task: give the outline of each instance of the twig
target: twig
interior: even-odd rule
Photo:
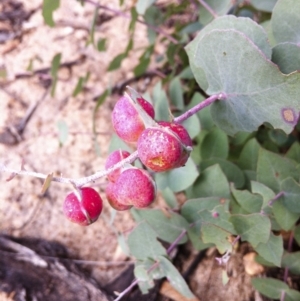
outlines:
[[[211,15],[215,18],[219,17],[218,16],[214,10],[203,0],[198,0],[198,1]]]
[[[140,281],[141,280],[135,279],[131,284],[131,285],[127,287],[124,291],[122,291],[114,301],[118,301],[120,300],[137,285]],[[182,231],[179,235],[173,242],[166,251],[168,255],[172,252],[177,245],[187,232],[187,230],[182,230]],[[155,262],[148,270],[147,272],[149,273],[159,266],[159,262]]]
[[[120,10],[114,9],[104,5],[99,4],[96,2],[92,0],[84,0],[82,1],[88,3],[98,8],[104,9],[111,12],[117,16],[121,16],[128,19],[131,19],[131,16],[127,14]],[[177,44],[179,43],[178,40],[177,40],[173,37],[160,28],[159,28],[144,21],[137,18],[137,22],[144,25],[158,33],[164,36],[172,42],[172,43]]]
[[[187,119],[194,114],[208,106],[214,102],[218,100],[225,100],[227,96],[223,93],[221,93],[219,94],[213,95],[209,97],[191,109],[179,116],[174,119],[174,122],[179,123],[180,123]]]
[[[92,175],[84,177],[77,179],[73,178],[57,177],[58,176],[53,177],[52,181],[57,182],[68,184],[72,183],[74,186],[80,187],[90,182],[94,182],[100,178],[106,176],[111,172],[123,166],[127,163],[131,163],[137,159],[138,155],[137,150],[128,157],[122,160],[110,168],[106,170],[99,171]],[[213,95],[208,98],[202,102],[186,112],[180,116],[174,119],[175,122],[181,122],[185,120],[202,109],[206,107],[215,101],[222,99],[222,100],[226,99],[226,94],[221,93],[219,94]],[[32,176],[37,178],[46,179],[48,175],[46,174],[31,171],[21,170],[17,170],[6,166],[0,163],[0,172],[5,172],[13,174],[20,175]]]

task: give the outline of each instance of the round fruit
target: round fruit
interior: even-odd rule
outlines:
[[[176,135],[177,134],[184,146],[192,147],[193,144],[188,132],[187,131],[181,124],[174,123],[174,122],[161,121],[157,123],[161,125],[164,127],[166,127],[173,131]],[[188,159],[190,154],[190,151],[188,151],[185,149],[184,148],[183,153],[177,167],[184,166]]]
[[[152,128],[147,128],[141,135],[138,140],[137,147],[138,155],[143,164],[154,171],[159,172],[166,171],[178,167],[181,161],[183,153],[183,146],[179,138],[163,128],[154,127]]]
[[[115,130],[118,136],[123,140],[128,143],[133,143],[137,142],[138,138],[145,128],[144,122],[139,115],[137,111],[127,98],[124,96],[119,99],[114,108],[112,114],[112,123]],[[143,98],[137,98],[139,103],[151,118],[154,118],[154,110],[152,105]]]
[[[85,226],[95,222],[98,218],[102,210],[103,204],[102,200],[100,196],[97,191],[92,188],[88,187],[78,188],[78,191],[70,192],[66,197],[64,201],[63,208],[64,215],[72,222]]]
[[[118,211],[122,211],[130,209],[133,206],[131,205],[124,205],[119,202],[116,197],[115,192],[115,184],[111,182],[109,182],[106,188],[106,196],[109,203],[111,207]]]
[[[144,208],[149,206],[154,200],[156,196],[156,187],[155,183],[151,177],[146,171],[139,168],[130,168],[123,171],[116,182],[114,192],[115,192],[115,196],[119,203],[129,206],[133,206],[137,208]]]
[[[126,158],[130,155],[130,153],[124,150],[115,150],[117,151],[113,151],[108,157],[105,164],[105,168],[106,170],[113,166],[117,163]],[[121,172],[121,168],[118,169],[113,171],[107,176],[109,181],[115,183]]]

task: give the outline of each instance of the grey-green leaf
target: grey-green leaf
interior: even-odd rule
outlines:
[[[255,249],[258,253],[261,256],[266,260],[270,262],[279,267],[281,267],[281,261],[283,253],[283,239],[281,235],[276,236],[271,231],[269,239],[266,243],[259,243]]]
[[[291,273],[298,275],[300,275],[300,251],[296,252],[290,253],[285,253],[282,259],[282,265],[283,267],[287,267]]]
[[[262,124],[267,122],[275,128],[282,129],[285,133],[290,133],[297,122],[300,108],[300,103],[298,99],[300,92],[300,73],[293,73],[288,76],[284,76],[273,63],[270,62],[266,57],[248,37],[244,34],[235,30],[214,30],[207,34],[199,41],[195,54],[194,63],[204,71],[208,84],[208,88],[206,91],[209,95],[221,93],[226,93],[227,98],[213,103],[211,109],[212,116],[217,125],[230,135],[232,135],[239,131],[251,132],[255,130]]]
[[[300,45],[298,44],[285,42],[277,45],[273,48],[272,53],[272,61],[279,66],[280,69],[282,73],[287,74],[288,74],[295,71],[299,71],[300,69]]]
[[[171,212],[164,213],[160,210],[156,209],[152,209],[136,210],[135,208],[135,214],[133,215],[142,221],[144,220],[147,221],[154,230],[159,238],[167,242],[172,243],[182,232],[187,230],[189,226],[188,222],[180,215],[176,213],[169,211]],[[179,244],[184,243],[187,241],[186,235],[180,240]]]
[[[252,5],[252,6],[259,10],[267,12],[272,12],[273,9],[277,1],[278,0],[252,0],[250,1]]]
[[[256,214],[242,215],[234,215],[228,220],[233,223],[237,233],[240,235],[242,240],[250,242],[254,248],[260,243],[265,243],[269,240],[271,228],[271,223],[269,218],[261,214],[255,213]]]
[[[135,227],[133,231],[129,234],[128,239],[128,244],[130,251],[131,255],[138,259],[143,260],[148,258],[155,259],[162,255],[163,256],[167,256],[166,251],[161,244],[156,240],[157,236],[155,232],[147,222],[143,221]]]
[[[280,299],[282,292],[289,289],[288,285],[285,283],[279,280],[271,278],[253,278],[251,281],[254,288],[264,295],[272,299]]]
[[[296,44],[300,42],[300,1],[290,0],[279,0],[275,6],[273,11],[271,20],[272,24],[273,33],[277,43],[289,42],[296,43]]]
[[[160,266],[161,268],[164,272],[167,278],[170,282],[173,287],[184,296],[188,298],[195,298],[195,297],[189,288],[187,284],[179,272],[173,264],[166,258],[160,255],[159,260]]]
[[[226,159],[228,155],[229,149],[228,136],[220,129],[216,127],[206,135],[201,146],[201,156],[203,160],[207,159],[216,158],[221,158]]]

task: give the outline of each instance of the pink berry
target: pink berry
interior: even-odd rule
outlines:
[[[106,188],[106,196],[109,203],[111,207],[115,209],[115,210],[122,211],[130,209],[133,206],[131,205],[124,205],[119,202],[116,197],[115,192],[115,184],[111,182],[109,182]]]
[[[76,223],[83,226],[89,225],[97,220],[102,210],[103,205],[102,200],[100,196],[97,191],[92,188],[88,187],[78,188],[78,191],[72,192],[67,195],[64,201],[63,208],[64,215],[72,222]]]
[[[165,121],[161,121],[157,123],[159,124],[170,129],[171,130],[176,134],[177,134],[184,146],[192,147],[193,144],[188,132],[187,131],[182,125],[175,123]],[[183,153],[177,167],[184,166],[188,159],[190,154],[191,153],[183,149]]]
[[[139,168],[130,168],[123,171],[119,177],[115,184],[115,196],[119,203],[129,206],[131,205],[137,208],[144,208],[149,206],[154,200],[156,196],[156,187],[155,183],[147,171],[143,170]]]
[[[144,122],[134,107],[126,97],[121,97],[116,104],[113,110],[112,115],[112,123],[115,130],[118,136],[123,140],[128,143],[133,143],[137,142],[138,138],[145,128]],[[138,98],[139,103],[151,118],[154,118],[154,110],[152,105],[143,98]]]
[[[108,169],[113,166],[117,163],[126,158],[130,155],[130,153],[124,150],[115,150],[117,151],[113,151],[108,157],[105,164],[105,169]],[[121,168],[118,169],[113,171],[107,176],[109,181],[115,183],[121,172]]]
[[[141,135],[138,140],[137,147],[138,154],[140,159],[145,166],[157,172],[167,171],[176,167],[180,164],[183,153],[183,146],[179,138],[174,135],[163,128],[152,127],[146,129]]]

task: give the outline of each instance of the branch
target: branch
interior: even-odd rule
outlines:
[[[120,10],[114,9],[104,5],[99,4],[96,2],[92,0],[83,0],[83,2],[91,4],[96,7],[99,8],[106,10],[111,12],[117,16],[120,16],[129,19],[131,19],[131,16],[127,14]],[[139,19],[135,20],[139,23],[144,25],[158,33],[164,36],[168,39],[173,43],[175,44],[179,44],[178,40],[177,40],[173,37],[160,28],[159,28],[144,21]]]
[[[219,17],[218,16],[216,12],[203,0],[198,0],[198,1],[211,15],[215,18]]]
[[[58,177],[54,176],[51,181],[68,184],[72,183],[74,185],[78,187],[85,185],[90,182],[94,182],[100,178],[107,176],[111,172],[122,167],[127,163],[131,163],[135,161],[138,157],[137,150],[128,157],[122,160],[110,168],[106,170],[99,171],[89,176],[76,179],[77,178],[72,178]],[[180,116],[174,119],[174,122],[182,122],[190,117],[194,114],[203,109],[212,103],[218,100],[225,100],[227,96],[223,93],[218,93],[220,94],[213,95],[209,97],[205,100],[199,104],[189,110]],[[28,171],[23,169],[17,170],[6,166],[0,163],[0,172],[5,172],[10,173],[16,175],[21,175],[30,176],[43,179],[47,178],[48,174],[38,173],[39,172]]]

